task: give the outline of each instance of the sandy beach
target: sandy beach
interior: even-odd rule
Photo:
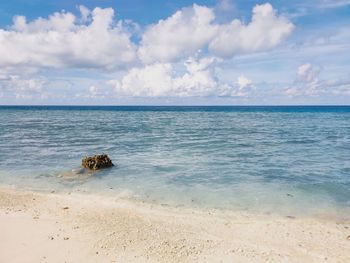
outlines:
[[[0,191],[0,262],[155,262],[350,262],[350,222],[343,219],[318,218],[253,214],[229,211],[196,209],[156,205],[132,201],[122,196],[111,197],[73,193],[40,193],[13,189],[2,187]]]

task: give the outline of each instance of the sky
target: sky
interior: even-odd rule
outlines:
[[[171,1],[163,0],[79,0],[14,0],[0,2],[0,105],[306,105],[350,105],[350,0],[278,0],[264,1],[242,0]]]

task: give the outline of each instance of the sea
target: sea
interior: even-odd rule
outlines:
[[[9,186],[37,191],[74,192],[100,194],[135,199],[167,206],[208,208],[269,213],[298,214],[346,213],[350,214],[350,106],[0,106],[0,185]],[[114,168],[93,172],[76,173],[83,156],[107,153],[115,164]]]

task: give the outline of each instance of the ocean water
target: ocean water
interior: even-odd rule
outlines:
[[[50,107],[0,106],[0,184],[44,191],[81,191],[112,195],[125,195],[142,200],[166,205],[207,207],[268,212],[295,213],[318,213],[333,210],[350,211],[350,107],[322,106],[246,107]],[[83,155],[108,153],[117,166],[92,174],[72,175],[71,170],[79,168]]]

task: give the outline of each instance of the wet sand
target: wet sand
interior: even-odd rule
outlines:
[[[292,216],[268,215],[209,209],[211,210],[163,206],[134,201],[122,196],[112,197],[74,193],[40,193],[0,187],[0,262],[171,262],[350,262],[350,223],[347,219]]]

